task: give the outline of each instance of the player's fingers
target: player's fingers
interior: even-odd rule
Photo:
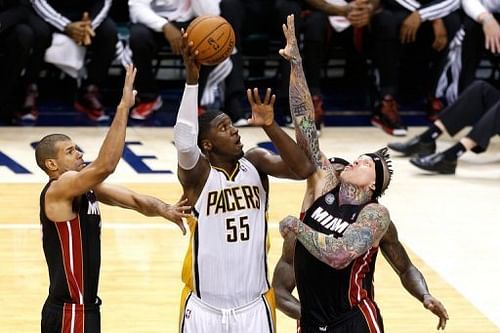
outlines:
[[[183,235],[186,235],[186,229],[182,220],[178,221],[176,223],[179,227],[181,230]]]
[[[284,58],[288,60],[289,60],[289,57],[286,53],[284,49],[280,49],[279,52],[280,55]]]
[[[253,90],[253,94],[254,100],[256,104],[262,104],[261,97],[260,99],[258,88],[254,88]]]
[[[271,88],[267,88],[266,91],[264,100],[264,104],[269,104],[271,95]]]
[[[495,38],[494,41],[495,47],[495,51],[494,49],[493,53],[496,54],[500,52],[500,38]]]
[[[288,30],[286,24],[283,24],[282,27],[283,32],[285,36],[287,36],[287,32]]]
[[[255,101],[253,99],[252,93],[251,89],[247,89],[247,98],[249,102],[249,103],[252,107],[255,103]]]
[[[274,104],[276,100],[276,96],[274,93],[271,97],[271,100],[269,104],[272,106],[274,106]]]

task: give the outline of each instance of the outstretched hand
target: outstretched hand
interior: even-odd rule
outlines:
[[[425,295],[424,298],[423,303],[424,307],[439,317],[439,321],[437,327],[438,331],[440,329],[444,330],[446,325],[446,323],[449,318],[448,314],[443,304],[438,300],[431,295]]]
[[[165,205],[165,207],[162,211],[160,215],[165,218],[173,222],[178,225],[184,236],[186,233],[186,229],[183,222],[183,218],[187,218],[190,214],[185,212],[191,211],[191,206],[187,205],[188,200],[189,199],[185,198],[180,200],[174,205]]]
[[[201,67],[200,63],[198,62],[196,58],[199,52],[194,49],[194,45],[193,41],[189,41],[187,34],[183,29],[181,29],[182,35],[182,51],[183,59],[186,70],[186,80],[187,84],[193,85],[198,83],[199,76],[199,72]]]
[[[273,124],[274,118],[274,105],[276,98],[275,94],[271,95],[271,88],[267,88],[263,103],[261,100],[259,93],[258,88],[254,88],[253,90],[247,88],[247,96],[252,112],[252,116],[249,120],[249,124],[256,126],[269,126]]]
[[[121,97],[120,105],[128,109],[132,108],[135,103],[135,99],[137,92],[134,88],[134,83],[137,71],[133,64],[127,65],[125,78],[123,88],[122,99]]]
[[[280,55],[289,61],[298,61],[301,59],[300,52],[297,41],[295,33],[294,19],[294,15],[287,15],[287,24],[283,24],[282,28],[284,35],[286,39],[286,45],[284,49],[280,49],[279,52]]]

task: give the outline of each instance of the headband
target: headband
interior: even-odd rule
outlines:
[[[375,189],[373,193],[373,197],[376,198],[380,197],[382,193],[382,189],[384,182],[384,169],[382,159],[381,157],[374,153],[366,153],[368,154],[363,154],[370,157],[373,161],[375,165],[376,178],[375,183]]]

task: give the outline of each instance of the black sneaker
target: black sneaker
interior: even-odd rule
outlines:
[[[457,165],[457,159],[451,160],[447,160],[442,152],[434,154],[419,158],[413,158],[409,161],[415,166],[421,169],[429,171],[436,172],[440,174],[455,174],[456,169]]]
[[[377,104],[375,108],[375,113],[371,119],[371,124],[382,129],[387,133],[394,136],[407,136],[407,128],[402,122],[399,114],[397,102],[391,97],[390,98],[386,97]]]
[[[436,145],[435,141],[425,142],[421,141],[420,136],[416,136],[408,141],[399,143],[400,142],[389,143],[388,146],[391,149],[395,151],[403,154],[403,156],[411,156],[416,155],[420,157],[426,156],[434,153],[436,149]]]

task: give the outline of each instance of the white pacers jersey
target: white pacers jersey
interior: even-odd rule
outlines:
[[[183,280],[196,296],[209,305],[219,308],[234,308],[250,303],[270,289],[267,277],[267,203],[268,195],[264,189],[257,169],[246,158],[241,158],[232,175],[228,175],[224,170],[212,167],[205,185],[194,207],[194,221],[190,221],[190,228],[192,232],[191,243],[183,266]]]

